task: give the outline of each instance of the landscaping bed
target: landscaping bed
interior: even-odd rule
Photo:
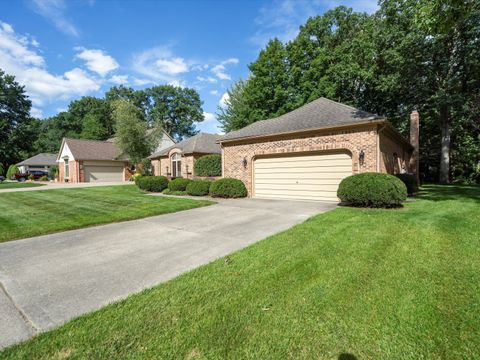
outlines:
[[[261,359],[265,358],[342,359],[472,359],[480,357],[480,319],[478,315],[480,300],[480,229],[480,188],[473,186],[426,186],[414,201],[405,203],[403,208],[385,209],[340,208],[312,218],[301,224],[240,251],[165,283],[72,321],[61,327],[0,353],[0,357],[8,359],[55,358],[156,358]]]

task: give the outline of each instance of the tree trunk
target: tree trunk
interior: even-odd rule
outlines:
[[[449,174],[450,152],[450,140],[449,117],[449,110],[447,105],[442,105],[440,109],[441,135],[441,148],[440,171],[439,181],[441,184],[445,184],[449,183]]]

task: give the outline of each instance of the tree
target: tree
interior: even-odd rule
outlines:
[[[230,87],[227,91],[228,96],[224,105],[218,106],[217,113],[217,118],[225,132],[233,131],[244,127],[259,119],[253,118],[253,114],[250,110],[250,106],[247,102],[245,88],[246,82],[242,80],[239,80]]]
[[[123,153],[127,155],[130,161],[134,164],[140,164],[143,159],[151,154],[154,148],[154,145],[146,135],[147,131],[147,125],[140,110],[133,104],[125,100],[117,100],[112,103],[113,109],[113,118],[115,121],[115,127],[116,131],[115,136],[115,143]]]
[[[15,80],[14,76],[8,75],[0,69],[0,163],[7,165],[18,162],[24,157],[31,153],[36,134],[32,125],[34,121],[29,114],[31,107],[31,102],[25,93],[24,87],[18,84]]]
[[[183,88],[170,85],[162,85],[160,86],[155,86],[144,91],[147,98],[146,111],[145,110],[147,121],[151,127],[160,127],[173,137],[178,140],[195,135],[197,132],[195,124],[204,120],[202,106],[202,102],[196,90],[188,88]]]
[[[114,134],[114,122],[112,118],[110,102],[105,100],[89,96],[85,96],[70,103],[68,109],[68,121],[76,127],[75,131],[78,135],[87,134],[93,136],[91,139],[101,140],[105,140]],[[93,126],[95,129],[88,129]],[[85,125],[86,119],[88,121]]]
[[[104,140],[110,135],[108,131],[104,126],[100,120],[92,113],[88,113],[83,120],[83,127],[81,135],[82,138],[87,139],[100,140]]]
[[[132,88],[121,85],[119,86],[115,86],[110,88],[105,94],[105,100],[110,103],[111,103],[117,100],[125,100],[130,102],[143,111],[145,111],[146,107],[147,98],[145,92],[142,90],[135,90]]]

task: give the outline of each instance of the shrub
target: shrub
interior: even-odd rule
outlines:
[[[392,175],[381,173],[363,173],[350,176],[342,180],[337,191],[337,195],[341,201],[353,206],[368,207],[395,207],[400,206],[407,196],[407,190],[405,184],[399,179]]]
[[[204,196],[209,194],[209,190],[212,183],[211,181],[205,180],[195,180],[197,181],[193,181],[187,185],[186,191],[188,195],[197,196]]]
[[[247,190],[244,184],[241,180],[230,178],[224,178],[215,181],[211,184],[209,192],[212,197],[233,198],[247,197]]]
[[[168,187],[170,191],[186,191],[187,185],[193,181],[191,179],[181,178],[174,178],[168,185]]]
[[[185,191],[173,191],[167,188],[161,192],[163,193],[161,194],[169,195],[173,195],[182,196],[187,194],[187,192]]]
[[[18,173],[20,172],[17,166],[15,165],[10,165],[7,171],[7,173],[6,178],[10,180],[12,179],[13,175]]]
[[[130,177],[129,181],[134,181],[134,182],[137,186],[137,181],[143,176],[139,173],[136,173]]]
[[[202,176],[206,177],[221,176],[222,173],[221,156],[220,154],[212,154],[210,155],[206,155],[199,158],[195,163],[194,168],[194,172],[196,176]]]
[[[403,174],[396,174],[395,176],[401,180],[406,186],[408,195],[410,196],[416,194],[418,191],[418,185],[416,179],[412,174],[405,173]]]
[[[152,175],[151,168],[151,160],[147,158],[142,160],[138,167],[138,170],[142,176],[150,176]]]
[[[50,179],[54,179],[58,177],[58,166],[53,166],[48,169],[48,176]]]
[[[31,173],[28,177],[29,180],[34,180],[34,175],[32,174]]]
[[[48,181],[48,179],[47,175],[43,175],[45,176],[42,176],[38,179],[41,181]]]
[[[142,176],[137,178],[136,185],[142,190],[152,192],[162,192],[168,185],[168,180],[166,177],[162,176]]]

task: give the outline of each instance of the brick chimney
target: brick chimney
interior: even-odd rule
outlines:
[[[419,125],[419,114],[417,110],[414,110],[410,115],[410,142],[414,149],[411,156],[410,161],[410,172],[414,175],[419,185]]]

